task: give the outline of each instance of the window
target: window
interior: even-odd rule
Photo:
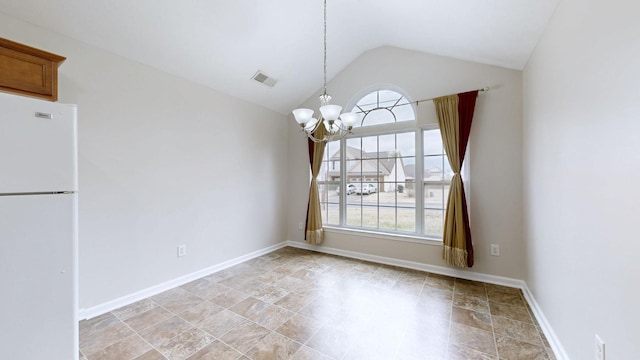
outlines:
[[[347,138],[328,143],[325,149],[323,164],[318,178],[323,221],[325,225],[349,229],[358,229],[415,236],[441,240],[443,228],[445,210],[452,173],[444,150],[437,124],[418,126],[411,102],[399,92],[390,90],[376,90],[360,98],[351,110],[361,115],[361,121]]]
[[[356,190],[354,194],[346,196],[346,205],[344,209],[346,215],[345,224],[350,227],[381,229],[392,231],[415,231],[415,197],[403,196],[407,193],[398,193],[398,188],[406,186],[405,164],[415,164],[415,132],[405,132],[404,133],[354,137],[346,139],[345,164],[345,178],[347,182],[355,185]]]
[[[424,199],[423,203],[424,213],[423,232],[425,236],[442,238],[445,210],[449,191],[450,183],[453,173],[451,169],[446,155],[443,148],[441,136],[439,129],[423,130],[423,154],[424,159],[423,166],[424,177],[423,175]]]
[[[323,162],[318,177],[319,193],[323,223],[327,225],[340,225],[340,200],[340,192],[341,188],[340,184],[341,174],[340,168],[341,154],[340,150],[341,146],[339,141],[336,141],[327,143],[323,156]]]
[[[363,126],[370,126],[415,120],[415,114],[410,102],[402,95],[397,92],[389,90],[379,90],[370,93],[361,98],[350,111],[360,115],[361,123],[356,125],[356,127]]]

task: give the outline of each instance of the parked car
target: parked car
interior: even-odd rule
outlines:
[[[376,193],[377,191],[377,187],[373,184],[370,183],[366,184],[362,184],[362,188],[359,187],[361,186],[356,186],[355,191],[356,194],[363,195],[367,194],[368,195],[372,193]]]
[[[347,184],[347,190],[346,194],[349,195],[355,193],[356,189],[356,186],[353,184]],[[340,194],[340,189],[339,185],[336,189],[336,193],[339,194]]]

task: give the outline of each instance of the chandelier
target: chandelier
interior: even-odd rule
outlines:
[[[321,106],[319,108],[321,115],[319,119],[313,118],[314,110],[304,108],[296,109],[292,111],[296,121],[300,126],[303,133],[314,142],[326,142],[340,139],[351,133],[353,127],[360,117],[355,113],[345,113],[341,114],[342,107],[338,105],[334,105],[330,104],[331,96],[327,94],[327,9],[326,0],[324,0],[324,27],[323,31],[324,39],[324,93],[319,97]],[[317,131],[321,126],[324,127],[324,131]]]

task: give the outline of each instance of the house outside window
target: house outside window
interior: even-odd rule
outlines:
[[[452,173],[444,150],[437,124],[418,126],[413,105],[399,90],[382,89],[369,92],[358,100],[350,111],[359,113],[361,122],[354,127],[353,134],[342,140],[329,142],[325,149],[323,164],[319,175],[320,199],[324,226],[405,235],[429,239],[442,240],[444,215]]]

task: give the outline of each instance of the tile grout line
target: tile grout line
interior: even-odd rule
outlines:
[[[184,321],[190,324],[192,324],[181,318],[180,316],[164,306],[151,298],[149,298],[150,300],[163,309]],[[162,355],[165,359],[169,358],[161,351],[152,344],[151,344],[140,334],[134,330],[132,329],[135,332],[148,343],[152,346],[152,348]],[[155,326],[165,321],[167,321],[171,319],[172,318],[169,318],[147,327],[141,330],[142,331],[143,331],[153,326]],[[177,334],[171,338],[166,340],[167,341],[162,344],[168,343],[172,340],[179,336],[181,334],[185,332],[186,331],[184,331]],[[186,291],[188,290],[182,289]],[[194,354],[189,355],[190,356]]]
[[[150,345],[151,345],[153,349],[163,356],[165,359],[169,359],[168,358],[162,351],[152,344],[147,341],[148,340],[141,335],[143,334],[138,333],[136,330],[132,329],[137,334],[142,338]],[[148,299],[151,301],[159,307],[172,314],[179,317],[179,316],[172,311],[165,307],[161,304],[155,300],[154,301],[153,296]],[[155,326],[161,323],[170,319],[171,318],[169,318],[147,327],[141,330],[141,332],[153,326]],[[171,340],[179,335],[179,334],[167,340],[167,342],[171,341]]]
[[[453,300],[455,296],[456,284],[455,278],[453,281],[452,297],[451,302],[451,306],[449,318],[449,329],[447,337],[447,343],[445,349],[445,358],[449,358],[449,349],[451,346],[451,336],[453,324]]]
[[[151,346],[151,349],[155,350],[159,353],[166,359],[166,357],[162,352],[155,348],[155,346],[148,342],[146,338],[145,338],[123,320],[122,320],[116,315],[111,312],[118,320],[126,326],[136,335],[149,345]],[[162,306],[154,301],[154,300],[150,299],[148,299],[158,306]],[[136,357],[138,357],[142,355],[144,355],[144,352],[143,354],[142,354]],[[152,326],[147,327],[148,328]],[[152,309],[148,310],[149,311]],[[92,359],[87,359],[90,360]]]
[[[160,354],[167,360],[167,357],[162,351],[152,344],[140,333],[152,327],[171,319],[171,316],[170,318],[160,321],[152,325],[148,326],[144,328],[139,332],[132,328],[122,320],[121,321],[126,325],[137,335],[141,338],[148,344],[156,351]],[[190,325],[194,328],[204,332],[213,337],[214,341],[218,339],[211,334],[203,330],[198,326],[187,320],[183,318],[178,314],[166,307],[150,297],[149,300],[154,303],[157,307],[161,308],[176,317],[184,321]],[[203,300],[201,303],[209,301],[209,300],[203,298],[186,289],[182,288],[182,285],[175,288],[180,288],[188,293],[197,297]],[[183,333],[190,330],[185,330],[166,340],[161,344],[165,344],[176,338]],[[211,343],[209,343],[199,348],[191,354],[189,354],[187,358],[193,355]]]
[[[494,348],[496,352],[496,360],[500,360],[500,353],[497,346],[497,335],[493,319],[494,318],[493,314],[491,314],[490,308],[489,293],[487,288],[486,290],[486,286],[485,284],[485,289],[487,300],[487,304],[489,307],[489,315],[491,322],[493,336],[494,344]]]
[[[158,349],[147,341],[141,334],[147,329],[168,320],[174,316],[189,325],[192,329],[196,329],[212,337],[212,341],[197,349],[187,357],[191,357],[203,348],[216,341],[236,351],[240,354],[238,359],[248,355],[265,337],[274,334],[282,337],[295,344],[300,345],[296,351],[291,354],[292,357],[301,352],[304,347],[307,347],[315,352],[320,353],[331,358],[332,356],[312,347],[308,346],[309,342],[327,325],[331,325],[331,322],[324,322],[303,342],[299,342],[275,330],[296,316],[309,317],[299,312],[320,298],[316,295],[308,304],[293,312],[287,308],[275,303],[285,298],[283,297],[273,302],[270,302],[253,297],[265,303],[278,309],[287,311],[287,315],[283,317],[283,321],[273,329],[269,328],[231,310],[237,303],[227,307],[217,305],[207,298],[199,296],[190,290],[183,288],[184,284],[176,287],[202,300],[201,304],[205,302],[209,302],[223,309],[215,313],[226,310],[236,315],[240,318],[253,324],[264,328],[268,330],[267,334],[259,340],[245,352],[239,350],[221,340],[224,336],[234,329],[239,326],[239,324],[225,331],[219,338],[215,336],[202,328],[201,327],[201,320],[197,323],[185,319],[174,311],[170,310],[149,297],[148,299],[157,306],[170,314],[170,318],[146,327],[139,332],[135,330],[119,317],[112,313],[111,314],[133,332],[137,336],[141,337],[151,348],[165,356]],[[380,270],[386,270],[384,266],[367,261],[365,262],[350,263],[350,267],[340,267],[338,274],[339,279],[334,285],[348,277],[345,273],[353,274],[358,273],[365,274],[361,277],[363,282],[371,282],[372,289],[385,293],[392,292],[402,277],[402,270],[398,273],[388,273]],[[234,271],[227,280],[231,280],[236,277],[245,274],[245,270],[251,269],[251,266],[259,266],[265,264],[280,264],[274,268],[284,267],[282,268],[290,267],[295,263],[294,258],[299,254],[296,252],[291,252],[287,254],[279,255],[275,258],[269,258],[263,263],[253,263],[245,268],[237,269],[242,271]],[[450,313],[449,316],[449,327],[444,355],[447,357],[451,356],[450,348],[452,343],[453,311],[456,288],[463,283],[457,284],[455,277],[447,277],[453,280],[453,284],[452,297],[448,305]],[[325,271],[332,268],[332,265],[323,264],[319,259],[329,259],[334,257],[334,255],[312,252],[320,257],[310,257],[308,263],[304,257],[301,267],[297,271],[304,269],[308,270],[314,266],[319,267],[327,267]],[[287,292],[287,296],[291,294],[295,294],[301,296],[306,296],[314,293],[314,289],[320,289],[317,287],[305,287],[307,286],[294,287],[292,291],[290,287],[283,288],[271,282],[258,281],[261,283],[273,286]],[[499,360],[501,355],[497,352],[497,335],[495,327],[494,316],[491,312],[491,308],[488,294],[489,290],[486,284],[482,282],[487,302],[488,313],[492,331],[494,347]],[[416,296],[411,298],[414,305],[420,301],[422,295],[426,295],[425,290],[428,285],[429,273],[425,271],[419,271],[420,274],[424,274]],[[347,345],[341,358],[344,359],[352,349],[357,349],[356,343],[350,341]],[[307,279],[295,277],[290,272],[282,273],[274,272],[284,277],[287,276],[301,280],[306,284],[310,282],[314,282],[314,279]],[[547,356],[547,351],[544,345],[544,339],[535,322],[532,323],[542,344],[542,348]],[[395,344],[393,354],[397,359],[401,351],[400,343]],[[234,291],[242,292],[242,289],[238,290],[211,280],[211,284],[216,284],[227,288]],[[354,260],[341,256],[337,256],[341,261],[348,260]],[[188,330],[186,330],[174,336],[170,339],[165,340],[168,342]],[[532,317],[530,309],[526,312],[530,318]],[[408,336],[409,332],[405,330],[402,336]],[[266,272],[270,272],[274,269],[271,265]],[[80,354],[86,357],[86,354],[80,350]],[[361,268],[356,267],[361,264],[366,266]],[[343,308],[345,304],[341,304],[339,308]],[[517,320],[513,320],[519,323],[525,323]],[[526,307],[527,303],[525,298],[524,302]],[[395,285],[389,285],[386,283],[392,283]],[[309,319],[315,321],[314,317]],[[380,274],[375,275],[379,270]],[[522,292],[519,297],[522,299]],[[468,309],[471,312],[476,310]],[[392,269],[396,269],[395,265]]]
[[[197,325],[192,323],[185,320],[199,329],[214,337],[218,341],[227,346],[235,350],[243,356],[247,356],[247,352],[255,347],[257,344],[253,346],[245,352],[242,351],[227,343],[222,340],[222,337],[237,327],[242,324],[242,323],[232,327],[218,337],[217,337],[203,329],[202,329]],[[257,323],[257,322],[229,309],[241,302],[239,302],[228,307],[220,307],[224,309],[221,311],[227,310],[231,312],[245,320],[263,328],[269,330],[269,334],[266,335],[260,339],[260,341],[271,333],[275,333],[279,335],[283,336],[292,341],[298,343],[297,341],[277,332]],[[298,313],[289,310],[274,303],[264,302],[270,305],[283,309],[294,313],[288,318],[283,322],[286,322]],[[252,297],[260,301],[264,301],[254,297],[250,295],[247,299]],[[215,314],[211,316],[212,318]],[[196,351],[194,354],[198,352]],[[193,354],[189,355],[192,356]]]

